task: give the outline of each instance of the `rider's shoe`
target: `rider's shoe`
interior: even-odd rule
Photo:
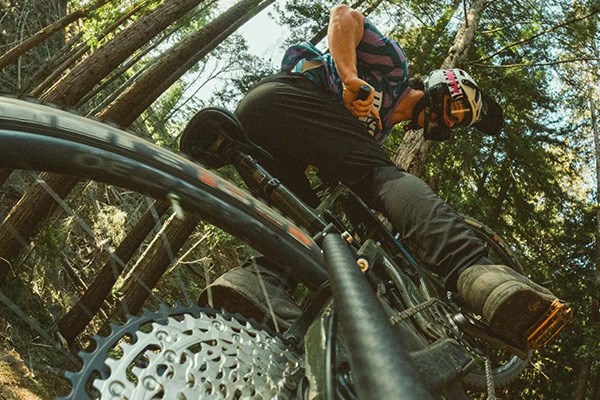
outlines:
[[[212,307],[225,309],[230,312],[235,312],[281,331],[286,330],[298,318],[302,311],[292,298],[291,293],[292,287],[277,271],[259,264],[266,259],[262,258],[252,259],[245,263],[241,267],[233,268],[218,278],[202,292],[198,301],[199,304],[209,304],[209,298],[212,299]]]
[[[508,338],[512,339],[529,348],[536,349],[541,347],[553,338],[571,319],[571,309],[547,289],[537,284],[513,270],[503,265],[474,265],[464,270],[458,277],[457,288],[467,307],[472,311],[481,315],[493,331]]]

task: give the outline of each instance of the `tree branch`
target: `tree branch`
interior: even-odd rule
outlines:
[[[15,60],[20,56],[30,50],[55,33],[63,29],[72,22],[84,17],[91,12],[105,5],[110,0],[98,0],[97,2],[84,9],[77,10],[74,12],[65,16],[40,30],[32,36],[24,40],[20,43],[3,54],[0,58],[0,69],[2,69]]]
[[[590,13],[580,17],[565,21],[564,22],[554,26],[527,38],[524,38],[516,42],[514,42],[504,47],[492,54],[483,58],[468,63],[473,64],[480,63],[486,61],[507,50],[513,47],[519,46],[525,43],[530,42],[539,37],[563,27],[567,26],[573,23],[578,22],[598,14],[600,11],[599,9],[593,9]]]
[[[468,64],[478,67],[491,68],[508,68],[535,67],[550,66],[563,64],[567,63],[587,61],[600,61],[600,58],[592,57],[580,57],[582,58],[577,58],[561,60],[543,63],[539,63],[529,64],[525,63],[517,64],[506,64],[502,65],[486,64],[474,62]]]

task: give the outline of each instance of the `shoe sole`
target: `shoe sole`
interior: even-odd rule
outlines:
[[[254,305],[252,300],[239,293],[238,291],[221,286],[214,286],[209,289],[213,299],[219,299],[218,304],[214,304],[215,307],[222,308],[230,312],[240,313],[243,317],[254,319],[259,322],[261,321],[265,314],[265,312],[258,307]],[[208,297],[207,290],[202,293],[198,301],[199,303],[208,304]]]

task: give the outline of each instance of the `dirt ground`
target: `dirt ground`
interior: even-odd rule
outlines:
[[[0,352],[0,400],[51,400],[60,395],[65,393],[66,387],[66,382],[56,382],[56,385],[48,385],[48,379],[57,380],[57,378],[46,373],[34,373],[26,364],[18,353],[13,350],[2,349]],[[49,392],[48,388],[53,386],[58,390]]]

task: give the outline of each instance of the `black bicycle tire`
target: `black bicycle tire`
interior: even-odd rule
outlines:
[[[0,96],[0,168],[69,174],[125,188],[158,200],[166,201],[174,195],[183,209],[240,239],[278,264],[289,267],[293,276],[311,290],[319,288],[327,278],[322,252],[309,235],[289,220],[250,194],[212,172],[184,158],[121,129],[53,106],[40,104],[35,101]],[[74,358],[59,345],[49,327],[40,324],[41,335],[66,357]],[[28,318],[0,288],[0,300],[16,318]],[[57,370],[55,374],[60,375],[65,372]]]
[[[516,256],[508,244],[503,238],[490,228],[484,224],[471,217],[463,216],[466,222],[480,239],[497,251],[506,265],[524,275],[524,269]]]
[[[242,239],[277,263],[290,266],[293,276],[312,290],[316,290],[326,279],[322,254],[319,248],[305,231],[248,193],[212,172],[193,162],[119,128],[54,107],[20,99],[0,96],[0,168],[11,169],[25,169],[61,173],[99,181],[130,189],[156,199],[166,201],[173,195],[177,196],[183,208],[193,212],[201,218]]]

